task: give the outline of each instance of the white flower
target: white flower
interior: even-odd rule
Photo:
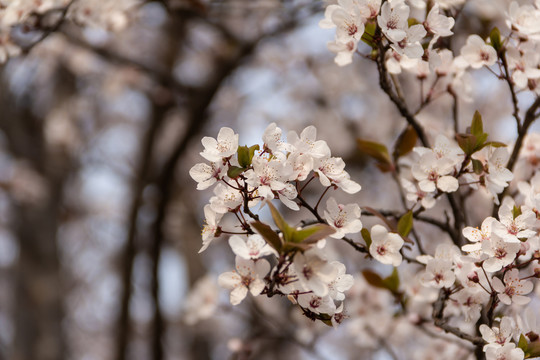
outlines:
[[[278,158],[267,159],[259,156],[254,156],[252,160],[253,169],[246,171],[247,183],[251,186],[258,188],[258,194],[265,199],[271,200],[275,198],[273,191],[277,191],[282,190],[286,187],[286,183],[293,171],[291,164],[287,162],[282,161]]]
[[[338,41],[328,42],[327,45],[328,50],[336,54],[334,61],[338,66],[344,66],[352,63],[353,59],[353,56],[357,49],[357,44],[354,40],[350,40],[345,42]]]
[[[305,154],[308,154],[314,158],[318,158],[329,157],[331,152],[327,144],[324,140],[316,140],[317,131],[314,126],[307,126],[301,133],[299,137],[295,131],[290,131],[287,136],[287,140],[293,147],[293,152],[297,152]]]
[[[266,255],[275,254],[275,250],[267,244],[265,240],[258,234],[249,235],[246,240],[236,235],[231,236],[229,240],[229,244],[235,255],[247,260],[250,259],[257,259]]]
[[[232,290],[230,296],[230,301],[232,305],[237,305],[246,297],[248,290],[254,296],[259,295],[265,287],[264,278],[270,270],[270,265],[266,260],[262,259],[256,260],[258,261],[247,260],[237,256],[236,259],[236,271],[228,272],[221,274],[218,279],[219,285],[229,290]]]
[[[503,201],[498,213],[500,222],[494,223],[493,227],[493,231],[503,238],[505,242],[516,243],[520,243],[520,239],[527,239],[537,234],[536,231],[530,229],[535,226],[536,218],[536,214],[530,210],[524,210],[520,215],[515,218],[513,213],[514,201],[510,197],[506,197]]]
[[[402,2],[397,2],[394,7],[390,2],[387,1],[382,5],[380,14],[377,19],[378,23],[384,34],[391,42],[398,42],[404,39],[407,35],[406,31],[408,27],[408,20],[410,8]]]
[[[482,337],[487,343],[482,350],[486,351],[489,347],[497,348],[501,347],[510,342],[512,338],[514,325],[512,319],[509,317],[503,317],[498,328],[496,327],[491,328],[484,324],[480,325],[479,330],[482,335]]]
[[[481,315],[481,311],[483,307],[489,300],[489,296],[483,289],[466,287],[458,292],[455,296],[456,296],[456,300],[460,306],[465,318],[465,321],[470,322],[475,322],[479,319]]]
[[[315,313],[320,314],[324,314],[333,315],[336,311],[336,306],[332,299],[328,296],[321,297],[311,293],[306,294],[299,294],[297,297],[297,302],[302,308],[307,309]]]
[[[490,66],[494,64],[497,60],[497,54],[495,50],[492,46],[486,44],[483,39],[476,35],[470,35],[467,40],[466,44],[461,50],[461,54],[470,66],[475,69],[478,69],[484,66]]]
[[[210,318],[215,312],[218,306],[219,294],[219,290],[213,276],[209,275],[205,275],[204,277],[196,281],[186,298],[183,311],[184,315],[184,321],[189,325],[193,325],[199,321]]]
[[[323,258],[314,250],[309,250],[304,253],[296,253],[292,266],[299,279],[300,284],[304,286],[309,290],[313,291],[314,294],[320,297],[328,296],[329,290],[329,283],[335,280],[337,273],[337,268]]]
[[[497,233],[492,231],[491,237],[489,241],[482,241],[482,249],[489,257],[483,264],[484,269],[489,272],[495,272],[500,270],[504,266],[506,266],[513,262],[520,249],[520,243],[510,243],[503,240]]]
[[[464,237],[475,244],[469,244],[462,246],[462,250],[469,253],[472,256],[477,259],[481,258],[482,252],[482,241],[489,241],[491,236],[492,226],[493,221],[496,221],[496,219],[492,217],[488,217],[482,222],[481,229],[471,227],[467,227],[462,230],[462,233]]]
[[[201,233],[202,237],[203,245],[199,251],[199,253],[203,252],[209,245],[218,233],[219,227],[219,223],[223,214],[219,214],[212,210],[211,205],[207,204],[204,208],[205,220],[206,224],[203,228]]]
[[[352,40],[357,42],[361,37],[364,31],[364,19],[357,4],[351,0],[338,0],[338,5],[331,5],[326,8],[325,17],[318,25],[322,28],[326,28],[337,27],[336,32],[336,40],[342,42],[347,42]]]
[[[414,164],[411,169],[413,177],[418,181],[420,190],[427,192],[432,192],[438,189],[445,192],[453,192],[457,190],[459,186],[458,180],[455,177],[448,175],[454,171],[454,162],[447,157],[437,158],[433,152],[427,152],[421,156],[418,162]]]
[[[230,211],[233,211],[239,207],[243,202],[243,198],[241,192],[229,186],[219,183],[214,189],[214,195],[210,200],[210,204],[213,210],[217,213],[224,214]]]
[[[421,25],[417,24],[412,26],[406,30],[406,36],[400,41],[393,43],[391,46],[397,53],[405,55],[410,58],[421,58],[424,53],[424,50],[420,42],[426,35],[426,29]]]
[[[521,51],[514,47],[508,46],[506,54],[509,69],[512,71],[512,79],[518,88],[527,88],[529,79],[536,79],[540,78],[540,69],[538,69],[539,59],[538,50],[531,46],[527,47],[524,46]]]
[[[510,4],[507,25],[513,29],[517,30],[523,36],[538,39],[540,32],[540,11],[533,6],[528,4],[521,6],[515,1]]]
[[[501,302],[509,306],[512,302],[518,305],[527,305],[532,300],[528,297],[524,296],[532,291],[534,287],[532,281],[520,280],[519,276],[519,272],[517,269],[513,269],[505,273],[504,280],[504,284],[499,278],[495,277],[493,278],[492,283],[494,290],[498,292],[498,297]]]
[[[371,238],[372,242],[369,249],[370,255],[383,264],[390,264],[394,266],[399,266],[402,261],[402,256],[399,251],[403,247],[404,242],[400,235],[395,233],[389,233],[385,227],[380,225],[374,225],[371,230]]]
[[[486,360],[523,360],[525,355],[522,349],[516,348],[514,343],[508,343],[503,346],[498,348],[491,347],[486,350]]]
[[[508,182],[513,179],[513,174],[506,166],[509,156],[509,154],[506,148],[497,148],[489,158],[486,167],[486,173],[484,177],[484,184],[489,193],[492,195],[496,203],[498,203],[498,197],[495,195],[500,193],[508,186]]]
[[[426,267],[426,271],[421,278],[422,285],[436,288],[449,287],[453,285],[455,281],[455,275],[452,269],[452,262],[449,260],[437,259],[433,259],[428,262]]]
[[[282,134],[282,130],[274,123],[270,123],[267,127],[264,132],[262,137],[264,144],[262,149],[269,151],[272,153],[276,151],[285,150],[287,145],[281,140]]]
[[[209,161],[216,162],[220,161],[224,158],[229,157],[236,153],[238,146],[238,141],[239,135],[234,133],[233,129],[226,127],[220,128],[220,130],[216,139],[209,137],[205,137],[202,139],[202,143],[205,148],[203,152],[200,153],[200,155]]]
[[[432,33],[438,37],[444,37],[452,35],[453,33],[451,30],[455,23],[455,21],[453,18],[440,14],[439,4],[437,2],[431,9],[425,20],[424,25],[427,31]]]
[[[343,301],[345,298],[344,292],[348,290],[352,287],[354,283],[354,279],[352,275],[346,273],[346,266],[338,261],[333,261],[329,263],[337,269],[337,275],[335,279],[328,284],[329,292],[328,296],[334,300]]]
[[[407,192],[406,199],[414,203],[421,201],[421,205],[426,209],[430,209],[435,205],[436,201],[434,197],[433,193],[427,193],[419,189],[415,184],[410,181],[406,179],[402,178],[400,182],[403,187]]]
[[[220,173],[224,172],[224,168],[221,162],[213,162],[209,165],[205,163],[200,163],[196,164],[190,169],[189,173],[192,178],[197,182],[197,190],[202,190],[206,189],[211,186],[222,177]]]
[[[359,219],[361,214],[360,207],[356,204],[338,205],[335,199],[332,197],[327,200],[327,210],[324,211],[324,217],[329,225],[337,231],[329,236],[338,239],[343,238],[346,234],[359,232],[362,228],[362,224]]]

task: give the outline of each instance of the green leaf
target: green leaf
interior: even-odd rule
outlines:
[[[369,249],[372,242],[372,240],[369,232],[370,231],[365,228],[362,228],[361,233],[362,236],[366,244],[366,248]]]
[[[375,287],[380,288],[386,289],[386,285],[384,284],[384,280],[376,273],[370,270],[370,269],[366,269],[362,271],[362,274],[368,283],[369,284]]]
[[[535,358],[540,356],[540,341],[537,340],[528,344],[526,354],[527,354],[527,358]]]
[[[391,275],[384,279],[383,278],[383,282],[387,289],[391,291],[393,293],[397,293],[399,288],[400,283],[399,274],[396,267],[394,267],[394,269]]]
[[[259,221],[256,221],[251,223],[251,224],[255,229],[265,240],[270,246],[280,253],[281,253],[283,244],[282,240],[279,236],[270,226],[263,223]]]
[[[513,219],[515,219],[522,214],[522,212],[521,207],[518,207],[514,205],[514,206],[512,210]]]
[[[394,154],[393,152],[394,159],[397,159],[413,150],[413,149],[416,144],[418,136],[416,132],[413,127],[409,125],[399,136],[394,147]]]
[[[295,243],[300,243],[311,244],[323,239],[332,234],[335,233],[335,229],[325,224],[316,224],[304,228],[300,230],[296,230],[292,233],[292,237],[291,241]]]
[[[375,30],[376,32],[376,23],[374,22],[369,22],[365,24],[365,29],[363,34],[361,38],[362,41],[368,45],[373,49],[377,49],[377,45],[374,40]]]
[[[282,231],[283,235],[285,241],[291,241],[292,235],[294,231],[294,228],[290,227],[287,223],[283,218],[279,212],[272,204],[269,200],[267,204],[270,209],[272,216],[273,219],[277,227]]]
[[[249,164],[251,165],[252,160],[255,153],[255,151],[256,151],[260,150],[260,146],[257,144],[250,147],[249,148]]]
[[[380,163],[383,164],[392,166],[392,162],[389,155],[388,151],[385,145],[375,142],[367,140],[357,139],[357,145],[360,151],[367,155],[372,157]]]
[[[494,27],[490,33],[490,38],[491,46],[498,52],[502,49],[502,45],[501,36],[499,29],[496,27]]]
[[[481,114],[477,111],[476,110],[473,116],[471,127],[471,134],[476,136],[478,137],[483,134],[484,134],[483,130],[483,126]]]
[[[474,153],[475,145],[477,141],[476,137],[474,135],[470,134],[456,134],[456,139],[460,147],[464,152],[467,155],[471,155]]]
[[[472,159],[473,170],[477,175],[481,175],[484,171],[484,169],[483,165],[481,161],[476,159]]]
[[[288,253],[294,251],[299,251],[303,252],[313,247],[309,244],[301,243],[285,242],[283,245],[282,250],[284,253]]]
[[[246,169],[240,167],[234,166],[230,166],[227,172],[227,176],[232,179],[234,179],[236,178],[246,170]]]
[[[397,227],[398,232],[402,237],[406,237],[409,233],[411,230],[413,226],[413,214],[411,210],[410,210],[400,218],[398,222]]]
[[[520,334],[519,341],[517,345],[518,348],[520,348],[525,352],[527,351],[528,343],[526,337],[522,334]]]
[[[503,147],[507,147],[507,144],[500,142],[495,141],[485,142],[484,146],[488,146],[488,145],[496,148]]]
[[[250,163],[249,154],[249,148],[246,146],[239,146],[237,151],[238,157],[238,162],[242,168],[245,168],[249,166],[251,162]]]

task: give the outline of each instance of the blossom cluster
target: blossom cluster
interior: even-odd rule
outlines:
[[[336,239],[359,232],[362,228],[360,208],[357,204],[339,204],[332,196],[328,199],[324,217],[317,215],[320,224],[296,229],[286,225],[271,202],[276,199],[290,209],[296,211],[305,206],[317,214],[317,210],[309,206],[300,193],[315,177],[327,189],[339,189],[350,194],[358,192],[362,187],[351,179],[341,158],[332,156],[326,141],[316,139],[316,129],[312,126],[305,128],[299,135],[295,132],[288,132],[287,141],[282,140],[282,130],[273,123],[266,128],[263,135],[263,146],[239,146],[239,137],[231,128],[222,128],[216,138],[206,137],[201,140],[205,150],[199,154],[209,162],[195,164],[190,171],[191,177],[198,182],[197,189],[203,190],[215,185],[214,195],[204,209],[206,220],[202,233],[203,244],[200,252],[205,251],[212,241],[224,234],[235,234],[229,238],[229,244],[236,257],[236,271],[222,273],[218,283],[231,291],[230,300],[233,305],[239,304],[249,292],[254,296],[265,294],[272,296],[276,294],[287,296],[292,301],[300,305],[306,315],[328,321],[339,321],[343,306],[337,306],[335,302],[342,302],[345,297],[343,292],[352,286],[352,276],[345,273],[345,267],[341,262],[328,260],[323,251],[327,236]],[[259,216],[252,212],[268,204],[272,208],[275,221],[282,233],[270,235],[265,231],[265,224],[259,223]],[[222,221],[227,213],[234,213],[239,223],[231,228],[225,228]]]

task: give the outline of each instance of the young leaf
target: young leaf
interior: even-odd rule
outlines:
[[[502,48],[502,44],[500,32],[498,28],[496,27],[494,27],[491,32],[490,35],[490,40],[491,44],[496,51],[499,52]]]
[[[304,228],[300,230],[296,230],[292,233],[292,237],[291,242],[298,243],[311,244],[323,239],[335,232],[335,229],[325,224],[316,224]]]
[[[357,144],[360,151],[372,157],[380,163],[383,164],[390,165],[391,167],[392,163],[388,151],[385,145],[375,142],[367,140],[357,139]]]
[[[291,240],[292,235],[294,231],[294,228],[290,227],[287,223],[283,218],[279,212],[272,204],[269,200],[267,204],[270,209],[272,216],[273,219],[277,227],[282,231],[284,239],[286,242]]]
[[[518,207],[514,205],[513,210],[512,208],[513,219],[515,219],[522,214],[522,212],[521,207]]]
[[[256,151],[260,150],[260,146],[257,144],[250,147],[249,148],[249,164],[250,166],[255,152]]]
[[[398,222],[397,227],[398,232],[402,237],[406,237],[409,233],[411,230],[413,226],[413,215],[412,211],[409,211],[401,217]]]
[[[238,163],[239,163],[241,167],[245,168],[249,166],[251,164],[251,160],[249,156],[249,148],[246,146],[239,146],[237,151],[238,155]]]
[[[372,240],[368,229],[364,228],[361,230],[361,234],[366,244],[366,248],[369,249],[372,242]]]
[[[235,166],[230,166],[227,172],[227,176],[232,179],[234,179],[238,177],[239,175],[245,171],[245,170],[246,169]]]
[[[265,240],[270,246],[280,253],[281,253],[283,244],[282,240],[276,232],[269,226],[259,221],[257,221],[250,223],[255,229]]]
[[[303,252],[307,250],[312,247],[309,244],[301,243],[285,242],[283,245],[282,250],[285,254],[286,253],[294,251],[299,251]]]
[[[527,350],[528,343],[527,340],[523,334],[520,334],[519,340],[518,343],[518,348],[521,348],[525,353]]]
[[[484,134],[483,130],[483,126],[481,114],[477,111],[476,110],[473,116],[471,127],[471,134],[476,136],[478,137],[483,134]]]
[[[399,157],[403,156],[412,151],[417,141],[418,136],[416,132],[413,127],[409,125],[399,136],[394,147],[394,151],[393,153],[394,159],[398,159]]]
[[[383,278],[383,282],[387,289],[391,291],[393,293],[397,293],[399,288],[400,282],[399,275],[396,267],[394,267],[394,269],[391,275],[384,279]]]
[[[477,175],[481,175],[484,171],[483,165],[481,161],[476,159],[472,159],[473,170]]]
[[[386,287],[384,283],[384,280],[376,273],[369,269],[362,270],[362,274],[368,283],[373,286],[378,288],[382,288],[385,289]]]

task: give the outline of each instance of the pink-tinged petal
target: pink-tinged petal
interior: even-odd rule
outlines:
[[[235,288],[240,285],[242,280],[239,274],[235,272],[228,272],[221,274],[218,278],[218,285],[226,289],[231,290]]]
[[[250,292],[253,296],[257,296],[263,291],[265,287],[265,283],[263,280],[259,279],[255,279],[250,285]]]
[[[437,186],[441,191],[448,192],[452,192],[456,191],[459,187],[459,184],[457,179],[451,176],[442,176],[444,177],[440,177],[437,181]]]
[[[515,295],[513,296],[512,297],[512,302],[518,305],[524,305],[528,304],[531,300],[529,297],[521,295]]]
[[[425,179],[423,180],[421,180],[418,185],[420,189],[421,190],[427,193],[434,192],[436,189],[435,183],[432,181]]]
[[[270,270],[270,266],[269,262],[263,259],[260,259],[256,261],[255,266],[255,271],[258,276],[258,277],[262,278],[268,274]]]
[[[248,290],[245,286],[238,286],[231,291],[230,297],[230,301],[232,305],[236,305],[240,304],[242,300],[246,297]]]
[[[494,290],[500,293],[504,292],[506,288],[506,287],[498,277],[494,277],[492,280],[492,285]]]
[[[250,259],[250,253],[248,248],[244,240],[240,237],[236,235],[233,235],[229,240],[229,244],[232,250],[236,255],[241,257],[245,259]]]
[[[502,293],[503,294],[498,294],[498,297],[500,301],[504,304],[509,305],[511,305],[512,301],[510,297],[506,294]]]

